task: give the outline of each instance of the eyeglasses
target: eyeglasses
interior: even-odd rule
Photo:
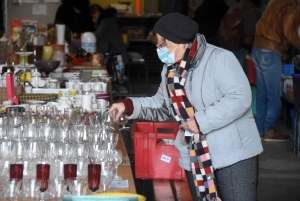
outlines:
[[[161,45],[166,41],[164,41],[158,44],[156,44],[156,47],[159,49],[163,48],[165,45]]]

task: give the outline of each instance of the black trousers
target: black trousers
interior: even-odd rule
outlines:
[[[218,194],[222,201],[256,201],[257,199],[258,172],[258,156],[257,156],[241,161],[229,166],[219,169],[215,170],[214,173],[216,178],[216,182]],[[198,201],[203,200],[197,196],[192,171],[185,171],[188,183],[193,200],[194,201]]]

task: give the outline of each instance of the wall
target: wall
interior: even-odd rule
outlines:
[[[47,15],[32,15],[32,4],[13,5],[13,1],[11,0],[7,0],[7,13],[6,11],[7,17],[7,21],[6,25],[4,25],[6,30],[6,34],[9,34],[9,28],[10,20],[12,19],[16,19],[35,20],[39,23],[45,24],[49,23],[53,23],[57,9],[60,4],[58,3],[44,3],[44,1],[40,0],[40,4],[46,4],[47,6]]]

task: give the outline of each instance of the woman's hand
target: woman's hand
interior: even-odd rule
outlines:
[[[115,121],[118,120],[121,115],[125,110],[125,106],[124,103],[120,102],[119,103],[115,103],[110,107],[109,112],[110,115]]]
[[[189,131],[196,134],[196,133],[200,133],[200,129],[199,131],[200,128],[198,126],[194,117],[192,117],[188,119],[187,122],[182,122],[182,125],[181,123],[180,128],[182,128],[187,131]]]

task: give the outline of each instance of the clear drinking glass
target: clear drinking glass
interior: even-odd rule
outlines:
[[[112,153],[110,157],[111,157],[111,161],[114,166],[116,170],[116,172],[113,180],[122,180],[122,177],[117,174],[118,167],[122,162],[122,151],[117,149],[116,150],[112,150]]]
[[[108,188],[108,187],[112,181],[115,175],[116,169],[109,163],[102,163],[101,168],[101,180],[100,178],[101,182],[102,192],[107,192]]]

